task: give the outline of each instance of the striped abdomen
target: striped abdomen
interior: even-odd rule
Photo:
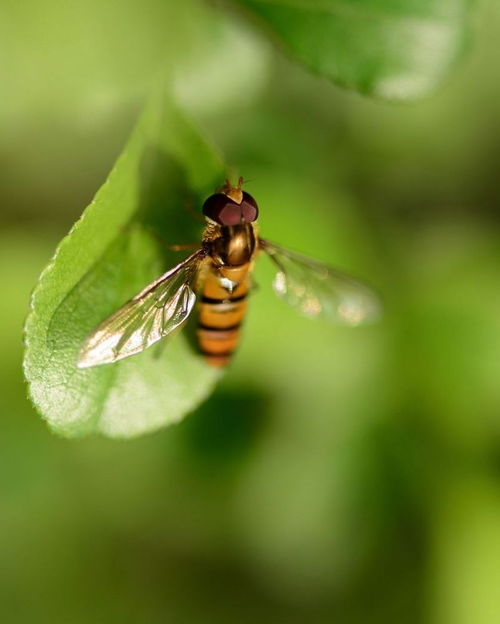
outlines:
[[[249,276],[250,262],[237,266],[210,267],[204,284],[200,301],[200,309],[197,332],[200,351],[204,354],[207,361],[211,366],[222,367],[228,363],[239,342],[240,327],[246,311],[246,298],[249,287]],[[238,284],[232,292],[223,286],[224,279]]]

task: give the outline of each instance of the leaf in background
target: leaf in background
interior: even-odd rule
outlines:
[[[254,13],[282,43],[291,52],[312,70],[345,87],[373,96],[390,100],[409,100],[427,94],[440,84],[463,51],[467,36],[471,0],[237,0]]]
[[[81,370],[76,367],[77,356],[86,336],[100,322],[162,272],[182,259],[179,254],[164,254],[151,232],[156,232],[170,243],[200,240],[200,227],[184,208],[197,205],[224,175],[220,160],[175,108],[158,97],[147,107],[132,136],[106,182],[69,234],[60,244],[54,257],[42,274],[33,294],[31,311],[26,322],[25,372],[33,401],[52,429],[57,433],[71,437],[97,432],[113,437],[132,437],[177,421],[204,399],[216,380],[216,372],[205,365],[191,345],[186,331],[169,338],[166,347],[162,343],[132,358],[110,365]]]

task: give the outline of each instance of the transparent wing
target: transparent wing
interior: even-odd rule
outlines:
[[[81,369],[114,362],[141,352],[171,332],[188,318],[196,299],[192,286],[199,263],[206,255],[204,250],[200,249],[174,268],[170,270],[148,286],[97,327],[87,338],[82,348],[77,365]]]
[[[374,320],[380,316],[381,306],[377,295],[366,286],[338,270],[264,240],[260,239],[260,246],[269,256],[278,269],[273,285],[276,294],[307,317],[320,318],[350,325],[355,325]]]

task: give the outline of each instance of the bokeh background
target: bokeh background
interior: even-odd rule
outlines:
[[[500,8],[494,2],[481,6],[469,55],[436,95],[412,105],[388,105],[347,93],[293,64],[237,13],[197,2],[163,3],[156,0],[76,4],[56,1],[14,3],[2,1],[0,85],[1,306],[0,313],[0,618],[8,623],[169,622],[363,623],[497,624],[500,619],[500,228],[499,217],[500,111]],[[33,285],[56,246],[104,180],[132,128],[148,89],[160,77],[233,166],[250,181],[246,187],[260,202],[262,232],[272,240],[343,267],[373,283],[385,302],[385,317],[378,325],[352,330],[303,320],[272,295],[270,268],[263,259],[240,353],[210,399],[179,425],[133,441],[121,442],[94,437],[70,442],[53,436],[28,402],[21,369],[23,323]]]

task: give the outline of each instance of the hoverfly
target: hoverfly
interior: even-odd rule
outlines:
[[[260,237],[257,230],[258,206],[253,197],[242,189],[242,178],[235,187],[227,181],[221,189],[204,201],[203,212],[207,223],[203,233],[201,247],[186,259],[155,280],[103,322],[87,337],[79,356],[78,367],[85,368],[114,362],[141,352],[169,334],[186,321],[199,297],[197,337],[200,351],[210,366],[223,367],[228,363],[238,344],[241,327],[245,314],[254,259],[260,251],[265,252],[278,269],[273,285],[275,292],[304,315],[356,325],[377,317],[379,310],[378,298],[370,289],[338,270],[281,247]]]

